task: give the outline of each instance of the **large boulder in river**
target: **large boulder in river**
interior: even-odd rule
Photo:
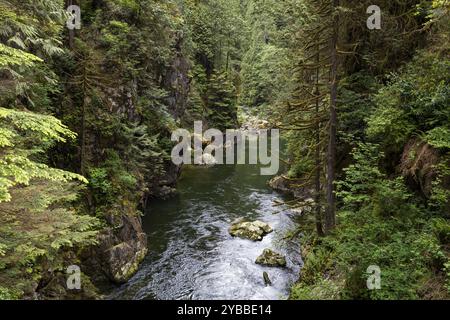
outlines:
[[[266,235],[272,232],[273,230],[269,225],[261,221],[257,221],[251,222],[243,220],[238,220],[233,222],[229,230],[229,232],[232,236],[247,239],[254,241],[260,241]]]
[[[286,265],[286,260],[284,256],[270,249],[264,249],[263,253],[257,258],[255,262],[258,264],[267,266],[272,267],[285,267]]]
[[[303,199],[310,198],[315,194],[312,188],[299,179],[291,179],[283,175],[277,176],[271,179],[268,184],[272,189],[281,193],[294,196],[296,198]],[[305,185],[300,187],[299,185]]]

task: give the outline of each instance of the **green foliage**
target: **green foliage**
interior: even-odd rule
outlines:
[[[186,111],[183,119],[186,124],[186,127],[192,127],[195,121],[202,120],[206,118],[206,111],[205,104],[200,93],[207,91],[203,87],[202,89],[200,83],[206,84],[206,74],[204,80],[200,78],[202,76],[198,75],[194,78],[199,80],[193,80],[191,84],[191,90],[188,97],[188,103],[187,101]]]
[[[24,185],[28,185],[31,180],[40,178],[55,181],[69,181],[73,179],[77,179],[81,181],[87,182],[83,177],[66,171],[50,168],[46,165],[33,160],[55,141],[65,141],[65,135],[72,139],[75,135],[69,130],[58,120],[50,116],[41,115],[33,113],[0,108],[0,122],[3,126],[0,130],[0,149],[2,156],[0,159],[0,202],[12,200],[8,189],[19,184]]]
[[[106,169],[104,168],[92,168],[89,175],[90,186],[94,193],[94,196],[97,200],[97,202],[111,203],[115,200],[114,197],[114,193],[113,188]]]
[[[339,300],[340,296],[341,287],[333,281],[327,279],[321,278],[312,286],[308,286],[300,284],[294,285],[291,291],[290,299],[295,300]]]
[[[42,62],[42,59],[32,54],[25,52],[21,50],[12,48],[7,46],[0,43],[0,68],[3,69],[7,67],[21,66],[26,67],[30,67],[34,66],[38,62]]]
[[[64,8],[64,1],[55,0],[47,1],[0,1],[0,79],[2,85],[0,95],[0,299],[14,299],[33,295],[39,282],[45,273],[64,270],[68,251],[95,244],[99,224],[96,218],[79,214],[72,204],[77,201],[81,183],[88,183],[83,176],[64,170],[54,168],[47,159],[48,150],[75,139],[77,135],[58,119],[51,115],[51,96],[58,93],[57,78],[50,65],[53,60],[62,53],[60,35],[66,14]]]
[[[77,133],[78,140],[71,144],[52,150],[51,156],[58,159],[65,167],[75,168],[86,175],[90,181],[86,195],[86,209],[98,216],[105,216],[112,212],[130,214],[139,213],[136,207],[148,196],[157,192],[163,178],[171,149],[170,134],[177,126],[170,103],[173,95],[180,95],[171,86],[172,64],[175,57],[184,54],[183,37],[184,19],[176,2],[148,0],[140,1],[128,0],[124,1],[106,1],[99,3],[88,1],[82,3],[83,27],[77,34],[72,52],[68,52],[66,59],[57,63],[57,72],[64,81],[65,95],[60,95],[57,108],[62,119]],[[72,156],[62,157],[60,153]]]
[[[117,153],[112,150],[107,150],[107,156],[102,166],[93,168],[89,170],[89,185],[96,209],[100,216],[102,216],[104,212],[105,206],[111,206],[115,204],[124,204],[133,193],[138,191],[138,186],[136,177],[129,173],[124,166],[124,164]]]
[[[2,157],[0,160],[0,202],[12,200],[8,189],[19,184],[24,185],[28,185],[32,179],[45,179],[53,181],[69,181],[73,179],[77,179],[81,181],[88,182],[83,177],[66,171],[50,168],[46,165],[32,160],[40,153],[41,153],[55,141],[65,141],[65,136],[73,138],[74,134],[69,130],[58,120],[50,116],[40,115],[28,112],[20,111],[15,111],[10,109],[0,108],[0,122],[3,128],[0,131],[1,140],[0,147]]]
[[[48,106],[48,93],[55,91],[56,80],[53,72],[44,61],[49,62],[54,58],[62,53],[60,33],[66,16],[62,0],[37,1],[27,0],[23,1],[13,0],[7,1],[1,0],[0,5],[0,71],[2,75],[2,87],[0,91],[0,106],[4,107],[20,104],[31,110],[41,110]]]
[[[0,259],[0,283],[5,287],[6,291],[0,291],[6,300],[32,294],[35,286],[43,275],[44,271],[53,271],[59,270],[64,271],[67,262],[64,258],[64,252],[71,248],[78,248],[96,243],[96,237],[99,224],[96,218],[84,215],[79,215],[67,204],[77,199],[78,189],[73,183],[61,182],[55,182],[39,179],[25,187],[16,187],[11,190],[11,201],[0,203],[0,241],[2,252]]]
[[[16,300],[20,298],[20,293],[12,291],[12,290],[5,288],[0,286],[0,300]]]
[[[208,98],[207,103],[207,108],[208,112],[207,117],[209,126],[224,131],[224,130],[237,127],[237,118],[236,99],[233,93],[233,88],[231,83],[227,78],[227,74],[222,74],[214,73],[211,78],[208,84],[207,95]]]
[[[349,206],[354,208],[358,208],[362,205],[368,202],[375,191],[374,189],[375,185],[371,184],[374,181],[381,181],[382,175],[378,167],[378,165],[383,155],[379,150],[378,145],[358,143],[358,148],[355,147],[353,157],[356,162],[345,169],[346,179],[338,183],[338,195],[343,200],[344,205]]]
[[[240,72],[242,56],[242,47],[245,36],[245,31],[243,17],[243,5],[241,1],[233,0],[197,1],[187,0],[183,2],[185,10],[186,50],[192,61],[192,67],[190,71],[191,82],[189,98],[183,122],[191,126],[192,122],[203,120],[210,128],[226,129],[235,128],[237,124],[237,97],[240,91],[241,79]]]
[[[196,64],[202,65],[205,69],[208,77],[215,71],[219,72],[236,70],[239,66],[241,58],[241,54],[240,49],[243,36],[244,23],[242,17],[241,1],[235,0],[208,0],[204,1],[188,0],[184,0],[187,33],[191,54]]]
[[[447,184],[444,182],[449,180],[450,175],[449,158],[448,160],[448,153],[435,167],[436,172],[436,176],[432,183],[432,188],[429,203],[430,208],[435,211],[443,213],[447,218],[449,217],[450,195],[450,189],[447,181]]]
[[[375,106],[372,96],[377,93],[381,86],[377,81],[376,78],[365,72],[358,72],[348,76],[341,80],[340,84],[339,101],[339,108],[338,112],[339,120],[339,125],[338,129],[341,137],[340,140],[345,146],[350,145],[352,140],[357,139],[364,139],[367,125],[367,115],[372,113]],[[344,150],[342,146],[339,151],[344,152],[348,152],[348,149]]]
[[[282,62],[279,57],[285,56],[284,50],[273,45],[266,44],[262,41],[256,42],[255,46],[249,49],[244,59],[242,75],[243,81],[242,95],[240,98],[240,103],[247,106],[255,107],[275,101],[280,89],[280,85],[284,79],[280,79],[282,75],[279,72]]]
[[[300,284],[293,289],[293,298],[303,298],[307,292],[314,292],[317,298],[336,298],[335,292],[329,288],[338,287],[339,297],[345,299],[417,299],[426,296],[441,298],[449,295],[442,286],[429,288],[427,284],[437,282],[445,272],[449,259],[445,249],[448,239],[449,220],[438,217],[430,219],[432,213],[423,206],[407,189],[402,178],[390,179],[377,168],[382,157],[376,145],[360,143],[353,153],[355,162],[345,170],[346,178],[338,184],[338,195],[342,200],[342,206],[338,216],[339,220],[339,227],[332,236],[322,239],[320,245],[305,257],[306,261]],[[368,276],[364,271],[373,264],[381,268],[381,290],[367,290],[366,283]]]
[[[339,99],[339,139],[342,143],[338,148],[339,159],[338,170],[342,170],[341,179],[337,183],[337,195],[339,199],[338,225],[333,233],[323,238],[312,236],[301,243],[306,248],[300,282],[292,288],[291,299],[448,299],[449,293],[448,211],[450,202],[448,158],[450,111],[449,107],[448,4],[426,1],[406,1],[401,4],[392,2],[379,3],[385,8],[382,31],[375,33],[368,33],[355,15],[369,2],[363,1],[356,4],[341,0],[341,34],[339,48],[347,53],[341,60]],[[297,169],[297,162],[308,163],[313,149],[304,142],[313,139],[313,134],[306,129],[304,134],[292,134],[298,143],[291,139],[291,153],[300,159],[292,163],[291,171],[306,175]],[[373,265],[381,267],[381,290],[367,290],[367,267]],[[351,45],[352,36],[365,46]],[[398,32],[398,21],[409,33]],[[346,154],[353,148],[351,160]],[[311,36],[315,27],[305,32]],[[430,31],[426,37],[422,30]]]
[[[427,132],[425,140],[431,145],[436,148],[441,149],[450,149],[450,128],[446,127],[436,127]]]
[[[390,151],[399,152],[402,147],[412,135],[424,135],[429,142],[437,147],[446,147],[448,143],[448,125],[450,121],[450,99],[449,82],[450,66],[449,61],[433,53],[421,52],[404,70],[400,75],[392,75],[389,85],[383,88],[374,98],[377,105],[368,121],[367,135],[371,138],[382,142],[384,148]]]
[[[78,196],[72,180],[87,181],[83,176],[50,167],[38,160],[49,147],[58,142],[65,142],[67,138],[74,138],[75,134],[54,117],[30,112],[0,108],[1,137],[0,152],[0,283],[7,288],[1,290],[1,296],[7,300],[31,293],[32,288],[42,275],[41,265],[45,262],[50,268],[61,268],[61,251],[71,248],[95,243],[97,219],[87,216],[80,216],[72,209],[67,208],[67,202],[73,202]]]
[[[287,151],[290,156],[292,160],[289,166],[288,176],[292,178],[307,177],[308,175],[314,167],[314,163],[312,155],[313,150],[309,148],[308,140],[305,141],[305,135],[298,131],[292,131],[285,134],[286,139],[287,143]]]
[[[63,0],[36,1],[30,0],[2,0],[0,3],[0,38],[2,42],[9,46],[26,51],[35,51],[40,56],[49,56],[62,53],[60,34],[64,24],[66,16]]]

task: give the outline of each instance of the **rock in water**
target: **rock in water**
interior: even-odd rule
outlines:
[[[258,264],[267,266],[272,267],[285,267],[286,265],[286,260],[284,256],[270,249],[264,249],[263,253],[257,258],[255,262]]]
[[[229,230],[229,232],[232,236],[247,239],[254,241],[260,241],[264,236],[273,231],[273,229],[267,224],[261,221],[249,222],[241,219],[237,221],[233,222]]]
[[[272,283],[267,272],[263,272],[263,275],[265,286],[271,286],[272,284]]]

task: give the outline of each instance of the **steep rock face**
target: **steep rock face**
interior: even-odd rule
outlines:
[[[107,225],[100,233],[98,237],[98,245],[87,249],[82,252],[81,259],[83,264],[82,271],[89,275],[95,284],[102,286],[107,286],[108,282],[123,283],[133,276],[147,253],[147,237],[143,230],[141,218],[137,213],[130,210],[124,210],[119,214],[104,214]],[[185,112],[190,86],[188,74],[190,66],[188,61],[181,52],[181,39],[175,48],[176,52],[169,68],[163,71],[160,86],[167,91],[166,102],[167,108],[172,117],[177,121],[181,119]],[[145,208],[150,198],[168,198],[175,192],[175,185],[182,169],[169,160],[164,163],[165,174],[150,183],[151,187],[143,197],[140,207]],[[140,121],[132,98],[137,92],[135,83],[131,83],[127,86],[121,87],[114,92],[110,92],[109,98],[111,107],[111,112],[123,114],[130,120]]]
[[[142,222],[140,216],[121,215],[123,216],[113,216],[109,217],[109,223],[115,227],[106,229],[106,242],[107,246],[103,252],[105,254],[106,268],[104,269],[113,281],[119,283],[127,281],[137,270],[139,265],[144,258],[147,252],[147,237],[142,228]]]
[[[147,237],[142,229],[141,216],[122,213],[118,215],[109,215],[105,217],[108,226],[101,231],[97,238],[99,244],[84,249],[78,255],[73,251],[66,251],[63,258],[64,266],[75,265],[80,267],[81,277],[79,290],[67,288],[68,274],[63,270],[53,270],[46,267],[45,260],[42,265],[43,272],[42,277],[34,289],[34,293],[26,295],[25,299],[96,299],[102,299],[101,291],[109,288],[111,283],[121,284],[127,281],[137,270],[140,264],[147,254]]]
[[[190,89],[190,79],[188,75],[190,67],[189,62],[183,54],[181,48],[183,39],[181,39],[177,45],[177,53],[173,61],[171,66],[167,71],[163,79],[163,87],[168,91],[168,95],[166,99],[169,111],[176,121],[180,120],[185,113]]]
[[[164,165],[165,174],[160,180],[158,184],[155,188],[152,193],[147,196],[156,197],[162,199],[166,199],[174,195],[176,191],[175,186],[178,179],[181,173],[181,166],[173,164],[171,161],[166,161]],[[146,202],[148,201],[148,197],[147,198]]]
[[[84,262],[88,269],[88,274],[96,280],[106,278],[115,283],[122,283],[127,281],[136,271],[147,253],[147,237],[142,228],[141,216],[124,212],[118,215],[107,215],[105,219],[109,225],[99,234],[99,244],[95,247],[89,249],[82,255],[85,257]],[[167,90],[168,94],[166,99],[169,111],[176,121],[180,119],[185,111],[190,85],[188,74],[189,64],[186,58],[179,51],[174,58],[171,67],[167,70],[163,80],[162,86]],[[174,187],[180,174],[181,168],[169,161],[165,162],[165,175],[160,178],[155,189],[150,191],[146,198],[150,197],[167,198],[175,192]],[[134,118],[132,102],[131,101],[126,109],[129,118]],[[147,199],[142,205],[146,207]],[[122,96],[129,97],[130,93]]]
[[[147,250],[147,237],[142,228],[141,217],[124,214],[119,215],[111,215],[106,218],[109,226],[103,230],[98,237],[98,245],[87,249],[82,255],[83,264],[88,274],[97,282],[106,276],[110,280],[116,283],[122,283],[127,281],[137,270],[139,265],[145,257]]]

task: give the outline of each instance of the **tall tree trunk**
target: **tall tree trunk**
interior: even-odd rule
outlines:
[[[320,121],[319,106],[320,102],[319,100],[320,92],[319,87],[320,65],[320,48],[317,44],[317,50],[316,61],[317,65],[316,74],[316,83],[315,90],[314,94],[316,95],[315,116],[317,121],[316,132],[316,139],[315,162],[316,169],[315,182],[315,211],[316,229],[317,233],[321,238],[324,234],[322,225],[321,208],[321,162],[320,155],[321,157],[320,134]]]
[[[83,77],[82,81],[83,99],[81,110],[82,113],[81,118],[80,147],[80,175],[87,177],[86,163],[87,163],[87,116],[88,108],[91,102],[91,99],[88,93],[88,81],[87,68],[86,61],[83,61]],[[95,209],[92,193],[88,191],[85,192],[88,210],[93,214]]]
[[[69,48],[72,50],[74,46],[75,29],[69,29]],[[67,0],[66,4],[66,8],[67,8],[72,5],[73,5],[73,1],[71,0]]]
[[[83,100],[82,107],[81,130],[80,141],[81,145],[80,160],[80,171],[81,175],[86,176],[86,120],[86,112],[87,106],[89,103],[89,98],[87,92],[87,72],[86,65],[84,65],[83,84]]]
[[[326,190],[327,204],[325,219],[325,229],[327,233],[335,227],[336,221],[336,210],[334,186],[336,171],[336,156],[337,150],[336,146],[337,124],[337,113],[336,109],[337,101],[337,94],[338,78],[337,80],[338,64],[337,47],[339,32],[339,14],[335,11],[339,5],[339,0],[333,0],[333,33],[331,41],[331,70],[330,75],[331,79],[330,102],[330,119],[327,168],[327,186]]]

